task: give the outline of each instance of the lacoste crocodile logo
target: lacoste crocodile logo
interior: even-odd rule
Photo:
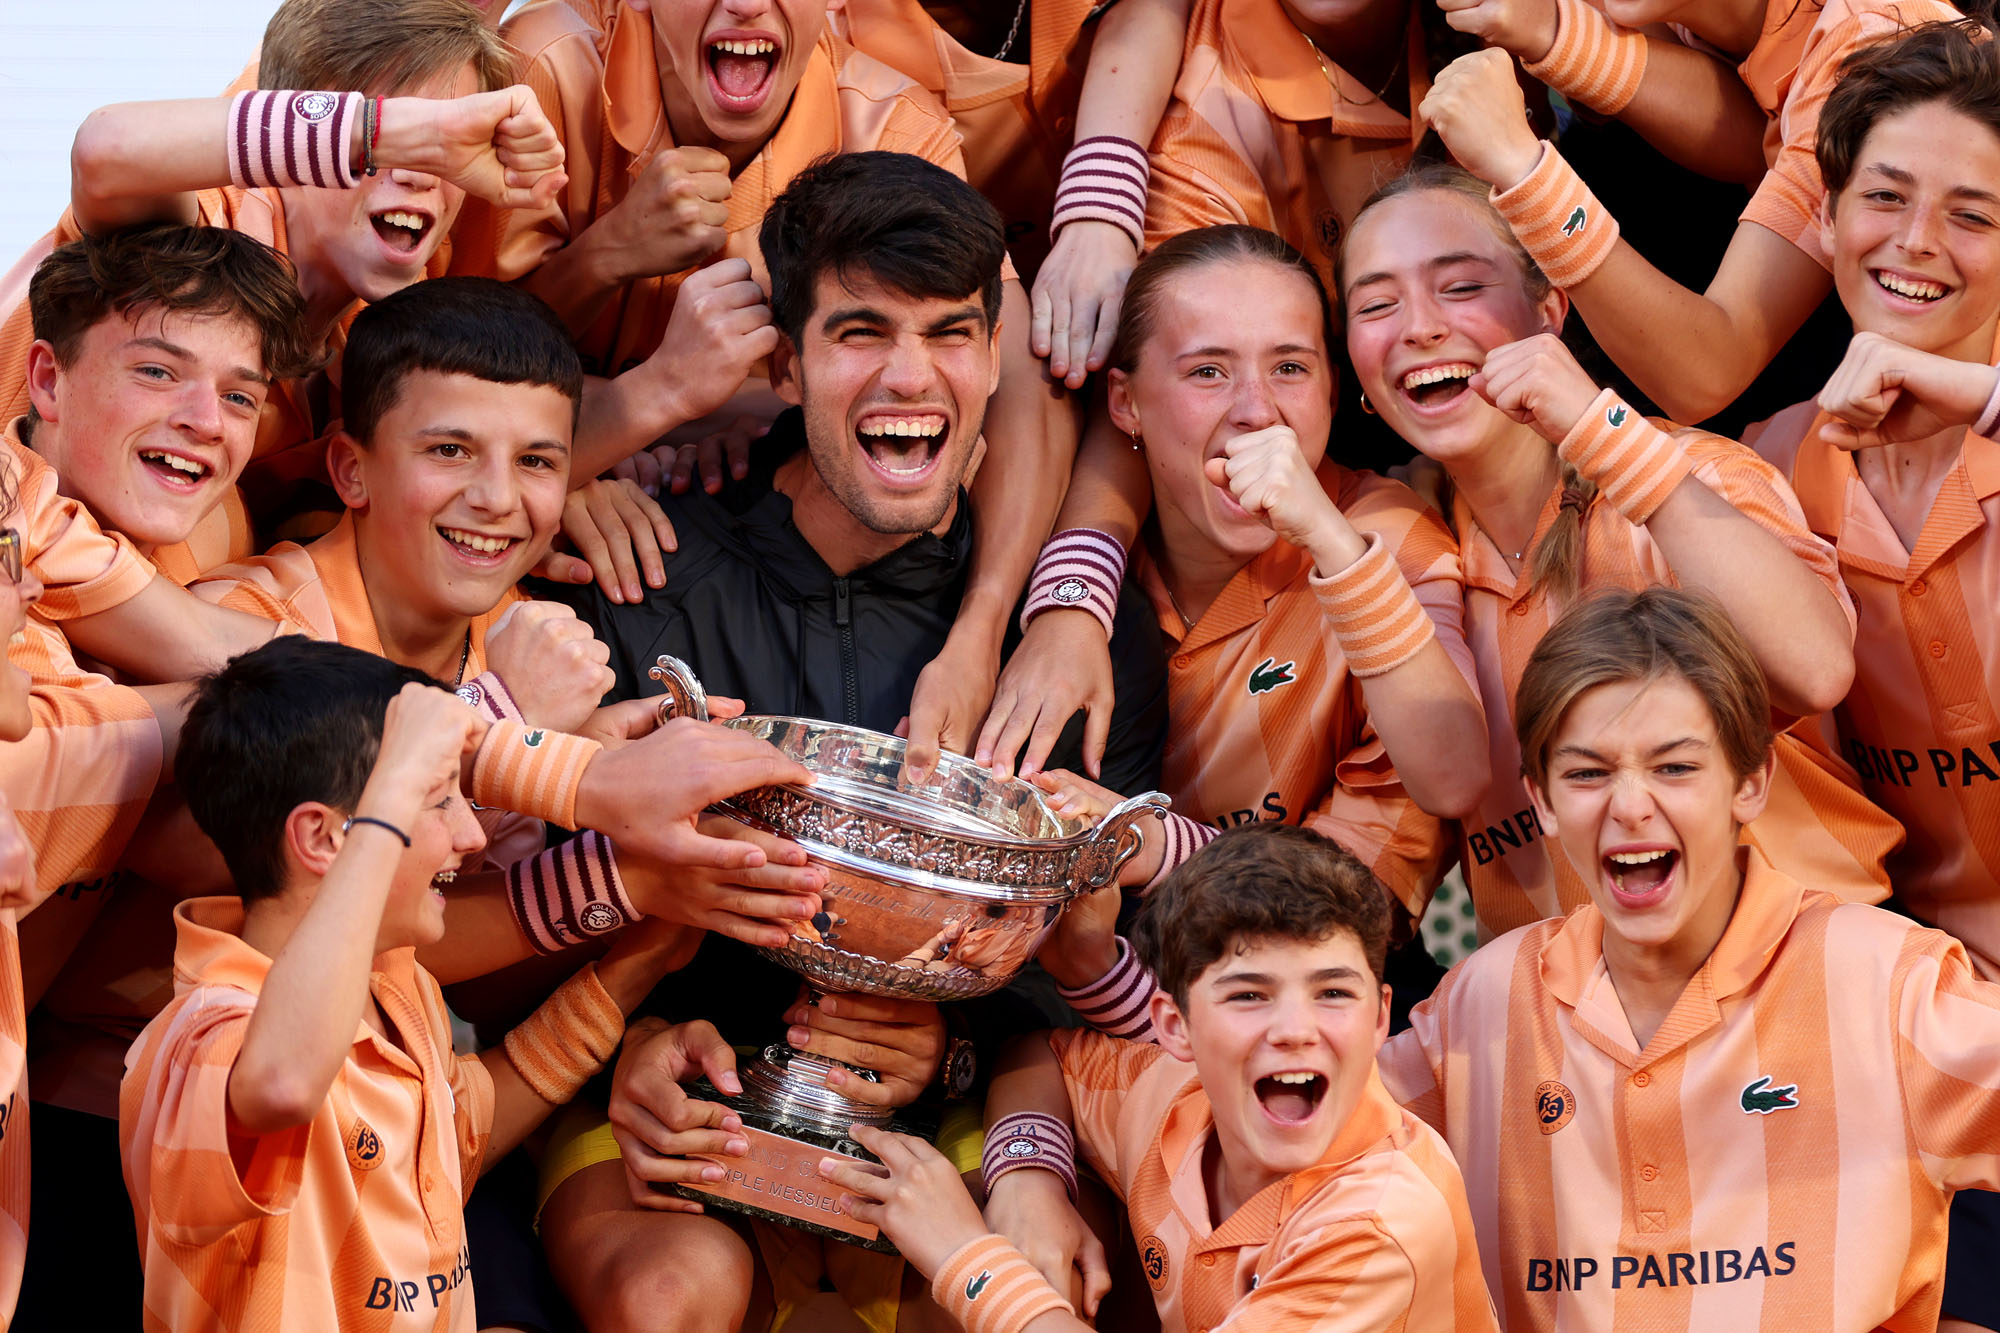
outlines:
[[[1609,425],[1614,428],[1622,427],[1629,415],[1629,410],[1621,404],[1613,407],[1607,411],[1606,418]]]
[[[1270,692],[1281,686],[1295,682],[1296,660],[1277,665],[1274,657],[1267,657],[1251,671],[1247,684],[1248,694],[1255,695]]]
[[[1581,205],[1577,205],[1562,226],[1562,234],[1566,237],[1572,237],[1584,229],[1587,222],[1587,210]]]
[[[545,739],[545,731],[539,729],[529,732],[523,739],[523,745],[529,748],[536,748],[542,745]]]
[[[1742,1110],[1746,1113],[1766,1115],[1776,1110],[1796,1108],[1799,1104],[1797,1097],[1797,1084],[1776,1088],[1767,1087],[1772,1081],[1772,1076],[1763,1076],[1746,1086],[1742,1091],[1740,1101]]]
[[[976,1300],[983,1292],[990,1283],[992,1275],[990,1270],[982,1269],[977,1275],[968,1281],[965,1290],[965,1296],[968,1301]]]

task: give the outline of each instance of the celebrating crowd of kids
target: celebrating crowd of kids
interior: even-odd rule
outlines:
[[[70,206],[0,283],[0,1326],[190,1333],[771,1331],[900,1333],[1729,1333],[2000,1330],[2000,18],[1927,0],[286,0],[233,87],[96,109],[74,133]],[[912,793],[961,754],[1069,822],[1158,789],[1110,886],[1077,897],[1005,988],[965,1003],[825,990],[772,959],[827,930],[828,864],[713,807],[815,774],[750,731],[661,708],[663,653],[698,673],[715,716],[785,714],[899,735]],[[823,1062],[833,1092],[896,1118],[798,1171],[874,1248],[713,1202],[753,1152],[742,1075],[769,1042]],[[1439,912],[1468,947],[1434,959]]]

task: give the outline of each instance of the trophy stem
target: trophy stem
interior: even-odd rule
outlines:
[[[827,1074],[837,1066],[852,1075],[872,1079],[872,1073],[794,1049],[787,1045],[770,1045],[742,1071],[745,1094],[764,1115],[777,1122],[806,1125],[845,1137],[855,1123],[887,1128],[893,1116],[891,1109],[849,1098],[827,1084]]]

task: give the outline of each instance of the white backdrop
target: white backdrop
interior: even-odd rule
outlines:
[[[109,102],[220,94],[251,59],[276,0],[0,0],[0,182],[0,271],[5,269],[57,220],[68,199],[68,150],[77,126],[90,110]]]

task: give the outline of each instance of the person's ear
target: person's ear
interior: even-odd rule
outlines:
[[[1768,801],[1775,760],[1773,751],[1767,751],[1761,763],[1740,781],[1732,802],[1732,815],[1738,824],[1748,824],[1762,813]]]
[[[1171,995],[1163,988],[1156,991],[1150,1002],[1152,1019],[1158,1044],[1174,1058],[1189,1063],[1193,1063],[1194,1055],[1185,1017]]]
[[[361,510],[367,507],[368,497],[367,474],[367,450],[343,429],[336,432],[328,445],[328,469],[334,489],[348,509]]]
[[[1374,1048],[1378,1052],[1389,1036],[1392,1007],[1392,988],[1387,982],[1379,983],[1380,1003],[1374,1042]]]
[[[1128,371],[1112,367],[1106,377],[1106,404],[1112,422],[1118,430],[1136,440],[1143,437],[1138,412],[1132,398]]]
[[[1546,332],[1560,337],[1570,309],[1570,299],[1563,289],[1551,286],[1550,290],[1540,301],[1539,310]]]
[[[1001,375],[1001,360],[999,348],[999,340],[1002,323],[996,322],[992,327],[989,337],[989,381],[988,398],[997,390]]]
[[[771,386],[780,399],[795,407],[803,404],[803,378],[797,349],[789,335],[781,332],[779,342],[771,355]]]
[[[60,414],[58,389],[62,373],[52,345],[48,340],[36,340],[29,348],[27,366],[27,382],[30,403],[39,419],[53,424],[58,421]]]
[[[1556,838],[1559,834],[1556,818],[1547,797],[1545,787],[1524,775],[1522,781],[1531,803],[1536,818],[1541,827],[1544,840]]]
[[[1832,191],[1823,188],[1817,212],[1817,219],[1821,249],[1823,254],[1832,255],[1834,248],[1833,223],[1834,219],[1835,197]]]
[[[310,876],[323,877],[329,872],[343,842],[346,816],[323,803],[307,801],[295,807],[287,817],[284,828],[284,843],[287,862]]]

